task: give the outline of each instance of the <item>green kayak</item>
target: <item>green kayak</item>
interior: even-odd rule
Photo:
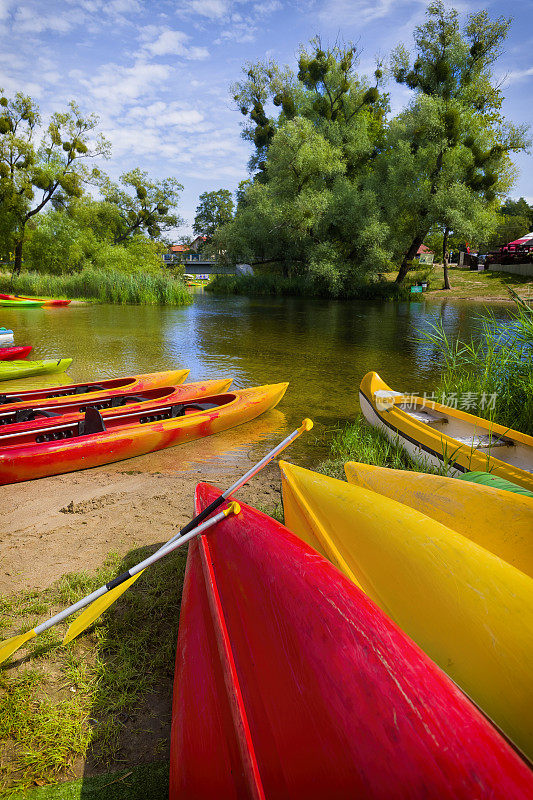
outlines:
[[[10,380],[51,373],[62,372],[66,370],[72,362],[71,357],[66,359],[52,360],[30,361],[22,360],[18,361],[0,362],[0,381]]]
[[[17,307],[42,307],[44,301],[26,300],[16,300],[0,299],[0,306]]]

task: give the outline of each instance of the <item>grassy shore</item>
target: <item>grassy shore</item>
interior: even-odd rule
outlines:
[[[0,273],[0,292],[5,293],[41,297],[66,298],[92,300],[104,303],[152,305],[172,305],[179,306],[191,303],[192,298],[183,282],[164,273],[157,274],[147,273],[127,273],[116,271],[92,269],[86,269],[81,272],[68,275],[49,275],[36,272],[24,272],[13,278],[8,273]]]
[[[65,647],[58,647],[66,630],[66,623],[39,636],[11,657],[0,673],[0,750],[1,754],[0,796],[25,797],[25,789],[66,779],[80,758],[93,773],[117,765],[118,753],[128,751],[131,726],[146,740],[145,761],[156,762],[168,757],[168,741],[156,739],[161,720],[158,708],[153,708],[152,690],[164,686],[171,695],[180,600],[186,561],[186,547],[153,567],[84,634]],[[68,606],[154,551],[155,547],[132,551],[123,561],[113,556],[94,574],[68,574],[44,592],[32,591],[2,598],[1,609],[3,621],[0,636],[6,638],[32,628],[48,615]],[[116,795],[98,794],[107,799]]]

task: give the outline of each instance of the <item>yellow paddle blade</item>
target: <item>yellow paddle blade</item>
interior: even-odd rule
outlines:
[[[112,589],[89,605],[70,625],[64,638],[63,644],[67,644],[74,639],[85,630],[119,598],[142,574],[144,570],[142,571]]]
[[[3,642],[0,646],[0,663],[2,663],[6,660],[16,651],[28,641],[37,635],[34,629],[20,635],[11,637]]]

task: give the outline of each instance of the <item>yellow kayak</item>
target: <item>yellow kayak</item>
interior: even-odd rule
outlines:
[[[483,485],[461,481],[443,476],[379,467],[351,461],[345,464],[346,475],[349,482],[404,504],[451,528],[525,573],[533,578],[533,498]]]
[[[533,662],[533,579],[455,531],[402,504],[368,490],[282,462],[281,467],[285,522],[288,528],[325,556],[358,585],[459,685],[529,758],[533,758],[533,694],[531,666]]]
[[[439,468],[452,477],[461,473],[478,470],[492,473],[533,491],[533,437],[454,408],[392,390],[375,372],[369,372],[362,378],[359,394],[361,409],[368,422],[381,430],[394,442],[398,441],[414,459],[430,466]]]

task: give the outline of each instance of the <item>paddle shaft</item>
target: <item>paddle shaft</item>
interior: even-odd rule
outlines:
[[[109,591],[137,574],[147,567],[159,560],[188,541],[224,519],[229,512],[225,510],[214,517],[196,526],[177,541],[169,542],[150,556],[79,601],[34,628],[35,635],[39,634],[65,619],[75,612],[84,608],[101,597]]]
[[[208,517],[214,511],[234,492],[238,490],[249,480],[253,477],[277,455],[296,439],[305,430],[309,430],[312,425],[311,421],[306,419],[302,425],[291,433],[257,463],[243,476],[239,479],[208,506],[188,523],[173,537],[162,547],[165,547],[179,539]]]

